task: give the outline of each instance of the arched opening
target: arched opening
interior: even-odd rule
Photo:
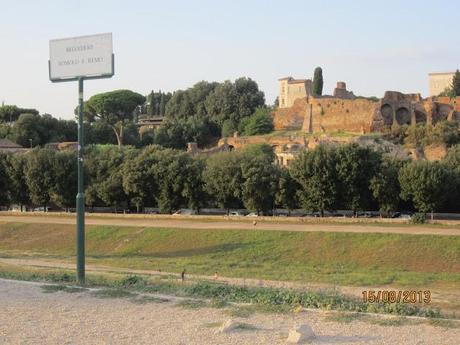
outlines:
[[[442,121],[447,120],[449,115],[452,110],[452,108],[450,105],[446,104],[440,104],[438,107],[437,115],[433,117],[433,120],[434,124],[440,121]]]
[[[427,119],[427,117],[425,113],[421,111],[417,110],[415,110],[415,119],[416,123],[426,123]]]
[[[408,109],[404,107],[401,107],[397,109],[396,114],[396,120],[399,125],[410,124],[411,122],[411,117]]]
[[[381,108],[381,113],[383,120],[385,126],[391,126],[393,123],[393,111],[392,107],[388,104],[384,104]]]

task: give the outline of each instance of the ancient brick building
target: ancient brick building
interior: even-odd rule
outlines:
[[[460,97],[452,99],[445,97],[432,97],[424,99],[418,94],[405,94],[394,91],[387,91],[380,100],[355,97],[353,93],[347,90],[345,83],[339,82],[333,96],[327,96],[315,97],[310,94],[294,99],[291,94],[287,94],[286,102],[293,105],[281,107],[274,113],[274,122],[275,130],[301,130],[307,133],[328,133],[340,131],[358,133],[365,133],[382,131],[386,126],[422,123],[434,124],[439,121],[444,120],[460,121]]]

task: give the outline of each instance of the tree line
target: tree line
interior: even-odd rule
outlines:
[[[271,109],[265,105],[264,93],[259,90],[257,83],[249,78],[238,78],[234,82],[226,81],[222,83],[202,81],[185,90],[178,90],[173,93],[152,92],[146,97],[130,90],[115,90],[94,95],[87,100],[84,107],[85,129],[85,137],[88,144],[104,144],[133,145],[139,147],[155,144],[170,148],[185,149],[187,142],[194,141],[200,146],[209,145],[222,135],[229,136],[237,131],[250,135],[270,132],[273,128]],[[58,120],[47,114],[39,115],[38,110],[21,108],[4,104],[0,109],[0,138],[5,137],[25,147],[43,146],[47,143],[59,141],[76,141],[77,125],[75,120]],[[164,116],[164,123],[157,129],[144,129],[141,133],[136,125],[140,114],[152,116]],[[73,112],[78,115],[78,106]]]
[[[114,145],[95,145],[87,147],[85,155],[86,203],[87,207],[104,206],[142,211],[146,207],[159,207],[162,213],[170,213],[184,207],[199,210],[204,207],[219,207],[227,210],[241,208],[268,215],[275,208],[294,209],[301,208],[321,214],[339,209],[348,209],[354,212],[379,209],[384,214],[391,214],[399,210],[416,210],[423,213],[437,211],[460,212],[460,144],[451,148],[446,158],[440,162],[393,160],[370,148],[352,144],[335,147],[321,145],[314,150],[304,151],[286,168],[273,164],[275,157],[270,145],[252,145],[241,151],[224,152],[208,156],[192,156],[182,151],[152,145],[139,149],[129,146],[119,148]],[[45,207],[54,204],[66,209],[75,207],[76,183],[76,153],[72,151],[56,151],[38,148],[26,154],[0,156],[0,205],[9,206],[13,204]]]

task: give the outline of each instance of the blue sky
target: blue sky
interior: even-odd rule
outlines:
[[[456,0],[420,1],[339,1],[335,0],[307,1],[236,0],[232,1],[180,1],[176,0],[152,1],[79,1],[69,0],[51,1],[0,0],[0,101],[25,107],[33,107],[61,118],[71,118],[77,99],[77,86],[75,82],[52,84],[48,79],[47,63],[50,39],[106,32],[112,32],[115,57],[115,75],[112,79],[87,81],[85,85],[85,98],[99,92],[125,88],[146,94],[152,89],[170,91],[191,86],[200,80],[219,81],[245,76],[255,79],[266,96],[268,102],[272,103],[277,94],[277,78],[290,75],[299,78],[311,78],[316,65],[322,67],[325,80],[325,93],[331,93],[337,80],[346,81],[349,89],[360,95],[381,97],[385,90],[428,93],[428,72],[449,71],[460,68],[459,20],[460,2]]]

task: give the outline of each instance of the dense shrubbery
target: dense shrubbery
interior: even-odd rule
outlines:
[[[407,125],[399,126],[401,125],[394,125],[390,128],[387,128],[384,133],[384,136],[396,144],[405,144],[414,147],[423,147],[429,145],[436,145],[443,144],[449,147],[460,143],[460,132],[458,123],[454,121],[440,121],[434,126],[428,125],[424,123],[409,126]]]
[[[256,109],[265,105],[265,100],[264,93],[260,91],[256,82],[248,78],[239,78],[233,82],[227,81],[220,83],[211,83],[204,81],[199,82],[189,89],[176,91],[166,105],[166,117],[170,119],[180,120],[182,122],[190,117],[194,116],[208,124],[212,135],[217,136],[223,135],[227,136],[238,130],[242,120],[254,114]]]
[[[158,206],[165,214],[184,207],[197,210],[206,206],[228,209],[244,207],[255,212],[269,213],[274,208],[292,209],[302,207],[307,210],[321,213],[341,209],[349,209],[355,212],[379,208],[383,214],[390,214],[402,208],[414,208],[420,212],[447,211],[460,211],[460,150],[458,146],[452,148],[443,162],[389,160],[380,153],[366,147],[351,144],[336,148],[320,146],[315,150],[302,152],[289,168],[283,168],[274,164],[274,153],[269,145],[250,146],[243,151],[225,152],[206,157],[193,157],[185,152],[154,145],[139,149],[130,146],[100,145],[86,147],[85,169],[86,173],[86,202],[88,206],[109,206],[115,208],[128,208],[139,211],[146,207]],[[44,149],[36,149],[23,155],[0,155],[0,205],[5,206],[13,204],[45,207],[52,204],[71,209],[75,204],[76,185],[75,152],[60,152]]]

